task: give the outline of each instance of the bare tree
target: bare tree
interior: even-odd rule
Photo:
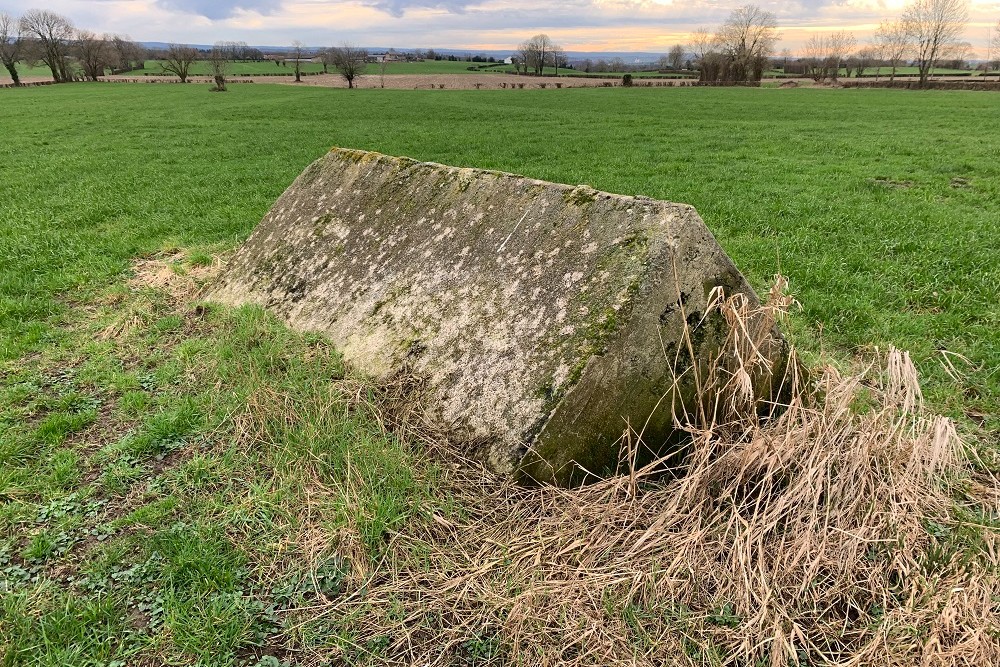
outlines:
[[[748,4],[733,11],[717,32],[715,40],[725,58],[723,79],[735,82],[760,81],[768,58],[772,53],[778,38],[776,18],[773,14],[762,9],[758,6]]]
[[[528,68],[534,69],[537,76],[543,74],[545,66],[551,58],[551,51],[559,48],[552,41],[546,34],[537,34],[525,42],[520,45],[519,50],[522,56],[526,73]]]
[[[37,48],[36,58],[48,66],[55,82],[65,82],[72,81],[72,73],[69,53],[75,30],[68,18],[47,10],[32,9],[22,16],[19,23],[21,34],[34,38]]]
[[[782,66],[782,70],[784,73],[787,69],[789,61],[793,56],[792,51],[788,48],[783,48],[779,54],[779,56],[781,59]]]
[[[228,59],[234,61],[241,61],[245,62],[249,59],[250,49],[245,41],[233,41],[224,43],[228,52]]]
[[[225,42],[216,42],[209,55],[209,65],[215,84],[211,90],[218,92],[227,92],[226,79],[229,60],[233,53],[231,45]]]
[[[526,41],[518,46],[517,62],[520,66],[520,73],[527,76],[529,64],[533,57],[533,49],[529,41]]]
[[[305,45],[297,40],[292,43],[292,49],[289,55],[294,61],[294,66],[295,82],[301,82],[301,66],[303,58],[306,52],[305,49]]]
[[[872,46],[866,45],[858,50],[853,57],[853,62],[856,73],[856,77],[860,78],[864,75],[865,71],[876,59],[875,51]]]
[[[966,41],[954,41],[947,45],[938,61],[941,66],[945,68],[960,70],[966,69],[970,56],[974,50],[973,45]]]
[[[332,50],[334,54],[333,59],[334,65],[340,75],[347,81],[349,88],[353,88],[355,78],[364,72],[368,53],[364,49],[346,44],[340,47],[336,47]]]
[[[912,44],[912,38],[907,26],[901,19],[892,21],[883,21],[875,33],[874,39],[881,57],[891,67],[890,82],[894,81],[897,68],[903,64]]]
[[[968,0],[915,0],[904,8],[902,20],[915,45],[915,59],[918,67],[920,85],[925,86],[932,70],[949,46],[958,41],[968,21]]]
[[[389,62],[395,59],[395,51],[391,48],[383,55],[382,59],[379,63],[379,67],[380,87],[384,89],[385,85],[385,75]]]
[[[174,44],[170,44],[161,65],[163,73],[170,73],[178,76],[182,83],[186,83],[189,75],[190,68],[197,60],[199,55],[197,49],[189,46]]]
[[[803,46],[803,56],[802,61],[808,76],[818,83],[824,81],[828,75],[826,58],[828,51],[827,40],[822,34],[811,34]]]
[[[856,45],[856,40],[852,32],[845,31],[836,31],[830,35],[828,39],[829,49],[828,57],[832,80],[837,82],[841,66],[846,60],[851,51],[853,51]]]
[[[106,38],[97,36],[94,32],[84,30],[78,30],[74,46],[75,54],[86,78],[92,81],[97,81],[99,77],[104,75],[106,67],[110,64],[111,50],[109,42]]]
[[[672,47],[668,53],[668,60],[671,68],[675,70],[680,70],[683,65],[685,54],[685,45],[677,44]]]
[[[132,41],[127,35],[111,35],[110,42],[111,49],[114,55],[114,62],[112,65],[112,73],[123,72],[129,71],[133,69],[142,69],[146,54],[145,49],[138,44]]]
[[[18,24],[10,15],[0,12],[0,62],[8,72],[15,86],[21,85],[16,63],[21,59],[22,45],[22,40]]]
[[[991,66],[998,70],[997,75],[998,80],[1000,80],[1000,20],[998,20],[997,25],[994,27],[991,41],[992,53],[992,58],[988,58],[987,68]]]
[[[320,61],[323,67],[323,74],[329,74],[329,68],[333,66],[333,48],[324,48],[319,53]]]
[[[560,67],[566,68],[568,63],[564,49],[561,46],[553,44],[550,51],[551,56],[550,60],[555,69],[555,76],[558,76]]]
[[[703,59],[707,54],[716,49],[715,37],[708,28],[702,27],[698,27],[690,36],[691,47],[697,60]]]

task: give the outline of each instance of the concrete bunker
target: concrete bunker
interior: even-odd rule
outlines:
[[[676,383],[665,352],[681,344],[685,321],[697,325],[694,358],[714,354],[724,335],[722,318],[702,318],[710,292],[717,286],[757,302],[756,295],[691,206],[607,193],[584,186],[560,185],[500,172],[444,166],[356,150],[334,149],[308,167],[272,207],[209,291],[208,298],[235,305],[256,303],[272,311],[294,328],[326,333],[354,367],[378,377],[411,371],[425,378],[434,416],[462,442],[479,443],[473,453],[497,470],[536,480],[568,484],[578,481],[582,469],[598,474],[612,472],[618,460],[617,443],[627,423],[645,424],[644,441],[659,447],[674,437],[670,393],[695,390],[683,382]]]

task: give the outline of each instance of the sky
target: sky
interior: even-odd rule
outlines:
[[[685,42],[690,32],[700,26],[714,28],[746,0],[561,0],[549,4],[528,0],[47,0],[0,0],[0,10],[16,16],[31,8],[46,8],[70,18],[78,27],[103,32],[128,34],[133,40],[204,44],[222,40],[244,41],[252,45],[285,45],[297,40],[309,46],[326,46],[349,43],[361,46],[407,48],[440,48],[505,50],[542,31],[567,51],[629,51],[666,52],[672,45]],[[869,37],[882,19],[898,16],[905,0],[766,0],[757,4],[777,15],[781,37],[780,47],[796,51],[812,33],[844,29],[853,31],[860,43]],[[985,57],[988,30],[994,29],[1000,16],[1000,0],[970,0],[970,22],[964,39],[972,44],[976,57]]]

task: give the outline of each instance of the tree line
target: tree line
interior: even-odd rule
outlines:
[[[920,84],[924,85],[934,69],[944,63],[958,64],[966,59],[972,48],[962,37],[968,22],[968,0],[912,0],[904,7],[900,16],[883,21],[870,39],[859,47],[853,32],[844,31],[810,34],[796,63],[790,65],[791,51],[782,50],[783,70],[794,70],[819,82],[829,79],[836,80],[841,70],[858,72],[859,77],[868,66],[890,68],[890,78],[894,78],[899,67],[911,62],[917,67]],[[676,45],[659,61],[662,68],[679,69],[690,47],[694,57],[686,63],[688,67],[697,68],[701,81],[734,83],[760,81],[766,68],[773,62],[774,51],[779,39],[776,16],[754,5],[747,5],[733,11],[725,22],[715,30],[700,28],[690,35],[690,45]],[[1000,20],[989,44],[1000,62]]]
[[[162,70],[186,81],[195,62],[207,59],[218,90],[224,90],[229,63],[264,59],[264,53],[240,41],[219,41],[208,52],[178,44],[169,45],[163,52],[151,52],[124,35],[103,34],[76,28],[68,18],[47,10],[31,9],[18,19],[0,11],[0,61],[16,85],[20,82],[18,62],[44,63],[56,82],[72,81],[80,76],[95,81],[109,70],[114,74],[142,68],[147,57],[159,58]],[[811,34],[794,63],[787,48],[781,53],[784,71],[811,77],[817,81],[836,80],[842,70],[862,74],[868,66],[887,67],[893,79],[899,66],[912,62],[918,70],[920,84],[924,84],[936,66],[964,61],[972,46],[961,39],[968,21],[969,0],[911,0],[898,17],[884,20],[869,41],[859,46],[853,34],[847,31]],[[779,37],[775,15],[752,4],[735,9],[716,29],[699,28],[690,35],[688,45],[676,44],[659,61],[661,69],[697,69],[702,82],[736,83],[760,81],[766,69],[774,63],[774,53]],[[312,50],[296,41],[286,59],[292,65],[296,81],[301,80],[303,62],[317,56],[326,73],[332,67],[352,86],[371,59],[366,50],[348,45]],[[545,34],[538,34],[520,44],[511,59],[517,72],[543,74],[548,69],[570,68],[564,49]],[[584,71],[628,71],[623,59],[583,61]],[[989,43],[1000,62],[1000,20]],[[459,58],[429,51],[417,55],[430,59]],[[388,58],[383,57],[379,64],[383,78]]]
[[[81,77],[95,81],[109,71],[113,74],[142,69],[149,58],[158,59],[162,72],[176,76],[185,83],[195,62],[206,60],[216,84],[215,90],[225,91],[229,63],[259,61],[265,57],[261,51],[241,41],[219,41],[210,50],[201,51],[192,46],[173,44],[162,50],[146,49],[125,35],[109,34],[99,35],[89,30],[77,28],[67,17],[48,10],[33,9],[18,18],[0,11],[0,62],[7,71],[15,85],[20,85],[19,63],[42,64],[49,69],[53,80],[58,83],[73,81]],[[369,55],[362,49],[347,45],[318,51],[325,72],[331,66],[353,87],[354,80],[364,69]],[[315,53],[296,41],[286,57],[293,67],[296,81],[301,80],[303,62],[312,58]]]
[[[77,29],[69,19],[51,11],[32,9],[18,19],[0,11],[0,61],[16,85],[21,82],[16,65],[21,61],[44,64],[50,70],[54,82],[67,82],[76,79],[78,69],[86,79],[96,80],[108,69],[114,71],[127,71],[143,64],[147,51],[127,36],[106,34],[101,37],[88,30]]]
[[[917,68],[920,84],[925,83],[935,67],[951,65],[961,67],[973,47],[961,38],[969,18],[967,0],[916,0],[905,7],[899,17],[883,21],[870,40],[859,47],[852,33],[844,31],[835,32],[829,35],[811,35],[805,46],[804,56],[801,61],[807,75],[819,82],[827,79],[836,80],[842,68],[849,74],[854,69],[860,76],[868,66],[890,68],[890,80],[894,79],[898,68],[911,61]],[[1000,48],[1000,32],[993,37],[994,48]]]

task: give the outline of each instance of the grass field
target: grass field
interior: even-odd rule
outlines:
[[[419,62],[409,62],[387,63],[386,74],[441,74],[470,73],[467,68],[478,64],[467,62],[445,61],[423,61]],[[282,74],[293,74],[294,70],[290,65],[282,66],[275,62],[235,62],[229,64],[229,71],[233,76],[277,73]],[[161,74],[162,70],[157,61],[147,61],[145,69],[132,71],[131,74]],[[207,75],[211,71],[208,61],[199,61],[192,66],[191,74],[196,75]],[[323,72],[323,65],[318,63],[302,63],[302,72]],[[367,64],[365,74],[379,74],[379,64]]]
[[[196,305],[193,286],[219,255],[237,246],[296,174],[333,144],[459,165],[483,167],[693,204],[755,286],[765,288],[774,272],[785,273],[804,309],[793,317],[791,335],[808,351],[850,364],[892,344],[913,352],[933,407],[963,419],[963,430],[984,444],[997,434],[1000,409],[1000,209],[1000,135],[980,130],[995,125],[1000,97],[966,92],[699,89],[519,91],[382,91],[235,85],[226,95],[209,94],[206,87],[74,85],[0,91],[5,111],[4,178],[0,184],[0,649],[1,665],[314,664],[321,653],[335,664],[380,664],[390,639],[364,635],[362,617],[329,612],[348,580],[375,571],[400,554],[386,546],[397,530],[459,520],[467,511],[435,487],[435,467],[355,402],[360,391],[323,338],[290,333],[259,311]],[[455,648],[461,664],[491,664],[499,640],[484,629]],[[609,616],[643,625],[633,602],[604,601]],[[724,626],[734,617],[724,599],[712,617]],[[714,654],[691,650],[694,664],[712,664]],[[129,282],[135,259],[146,258],[137,282]]]
[[[44,64],[37,64],[33,66],[23,62],[17,64],[18,73],[22,77],[47,77],[51,78],[51,71]],[[9,76],[5,68],[0,72],[4,77]]]
[[[264,62],[230,62],[227,70],[230,76],[272,74],[281,74],[294,75],[294,66],[290,63],[283,66],[273,60]],[[129,75],[163,74],[161,62],[153,60],[146,60],[144,69],[129,71]],[[211,69],[208,61],[196,61],[191,67],[190,74],[194,76],[205,76],[210,75]],[[321,63],[301,63],[301,71],[312,73],[324,71]]]

